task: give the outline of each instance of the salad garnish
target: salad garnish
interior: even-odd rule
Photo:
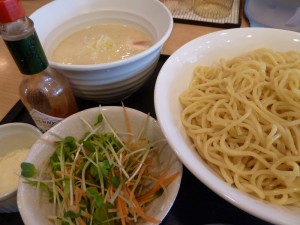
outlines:
[[[173,162],[170,161],[162,165],[160,157],[167,140],[159,140],[153,141],[148,139],[146,131],[150,116],[148,115],[137,136],[133,135],[130,121],[125,107],[123,109],[127,132],[122,133],[113,129],[100,106],[100,112],[94,123],[90,124],[81,118],[88,128],[84,136],[79,139],[68,135],[55,143],[55,151],[41,169],[37,169],[34,164],[27,162],[21,163],[21,175],[28,184],[35,186],[41,191],[46,190],[50,201],[53,205],[53,214],[48,217],[57,225],[86,225],[90,224],[97,225],[133,224],[141,220],[156,224],[162,222],[146,214],[147,206],[155,199],[167,193],[167,187],[178,177],[179,171],[170,175],[168,171]]]

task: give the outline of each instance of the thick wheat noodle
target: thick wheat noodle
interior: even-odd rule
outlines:
[[[229,60],[221,59],[218,64],[210,67],[206,66],[195,67],[193,80],[187,90],[180,95],[180,101],[183,107],[181,118],[183,124],[197,151],[213,170],[227,182],[242,191],[276,204],[289,205],[300,207],[300,53],[295,51],[285,52],[276,52],[270,49],[257,49],[245,55],[236,57]]]

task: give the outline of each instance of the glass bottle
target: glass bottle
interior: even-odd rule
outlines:
[[[26,16],[23,8],[19,0],[0,0],[0,34],[16,63],[20,71],[24,76],[19,89],[20,98],[38,127],[44,132],[68,116],[78,111],[77,105],[70,86],[68,79],[49,67],[48,62],[34,27],[33,21]]]

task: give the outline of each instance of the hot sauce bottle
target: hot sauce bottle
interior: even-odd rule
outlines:
[[[68,79],[54,70],[50,68],[46,57],[34,27],[33,21],[26,16],[23,8],[19,0],[0,0],[0,34],[16,63],[20,71],[24,76],[19,88],[20,98],[30,114],[39,129],[46,131],[59,122],[70,115],[78,111],[77,105],[71,88]]]

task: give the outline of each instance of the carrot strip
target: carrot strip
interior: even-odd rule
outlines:
[[[76,220],[77,221],[79,225],[86,225],[85,221],[80,217],[77,217]]]
[[[174,181],[179,174],[178,170],[177,172],[167,178],[163,181],[163,185],[166,186],[173,182],[173,179]]]
[[[121,224],[124,225],[126,225],[125,217],[126,215],[125,216],[124,206],[122,204],[123,200],[119,197],[117,197],[117,207],[119,216],[121,220]]]
[[[73,213],[78,213],[80,209],[80,205],[79,204],[82,197],[87,198],[86,193],[81,189],[77,187],[76,187],[75,191],[74,195],[75,193],[75,205],[71,205],[70,203],[70,199],[68,197],[67,201],[66,199],[69,210],[75,212]],[[84,211],[80,212],[82,213],[82,216],[87,218],[91,218],[91,215],[88,213]]]
[[[138,201],[141,201],[142,198],[146,198],[146,199],[150,197],[154,194],[155,194],[157,190],[161,187],[161,184],[164,178],[165,178],[167,174],[165,171],[158,179],[157,181],[150,191],[142,196],[141,195],[138,199]]]
[[[82,196],[85,200],[86,202],[88,199],[85,191],[80,188],[77,187],[77,189],[80,197],[79,201],[81,198]]]
[[[135,197],[133,193],[132,195],[132,191],[128,190],[130,194],[130,196],[132,196],[133,209],[138,215],[146,221],[156,224],[159,224],[160,222],[160,221],[156,219],[145,214],[145,212],[143,210],[140,206],[136,198]]]
[[[165,179],[163,179],[166,175],[166,173],[162,174],[156,183],[151,190],[147,193],[139,197],[138,200],[139,202],[144,201],[148,199],[154,195],[162,186],[166,186],[173,182],[179,174],[179,172],[177,172]]]
[[[132,196],[135,191],[135,190],[140,182],[141,179],[143,174],[147,167],[147,165],[143,165],[140,170],[138,174],[138,176],[135,183],[134,184],[131,192],[130,199],[131,201],[132,197]],[[127,184],[127,187],[129,187],[129,184]]]
[[[129,213],[128,209],[127,204],[124,200],[124,199],[119,198],[121,199],[121,205],[124,213],[126,217],[126,221],[128,221],[128,213]],[[127,189],[126,187],[123,187],[122,190],[125,195],[128,196]]]

